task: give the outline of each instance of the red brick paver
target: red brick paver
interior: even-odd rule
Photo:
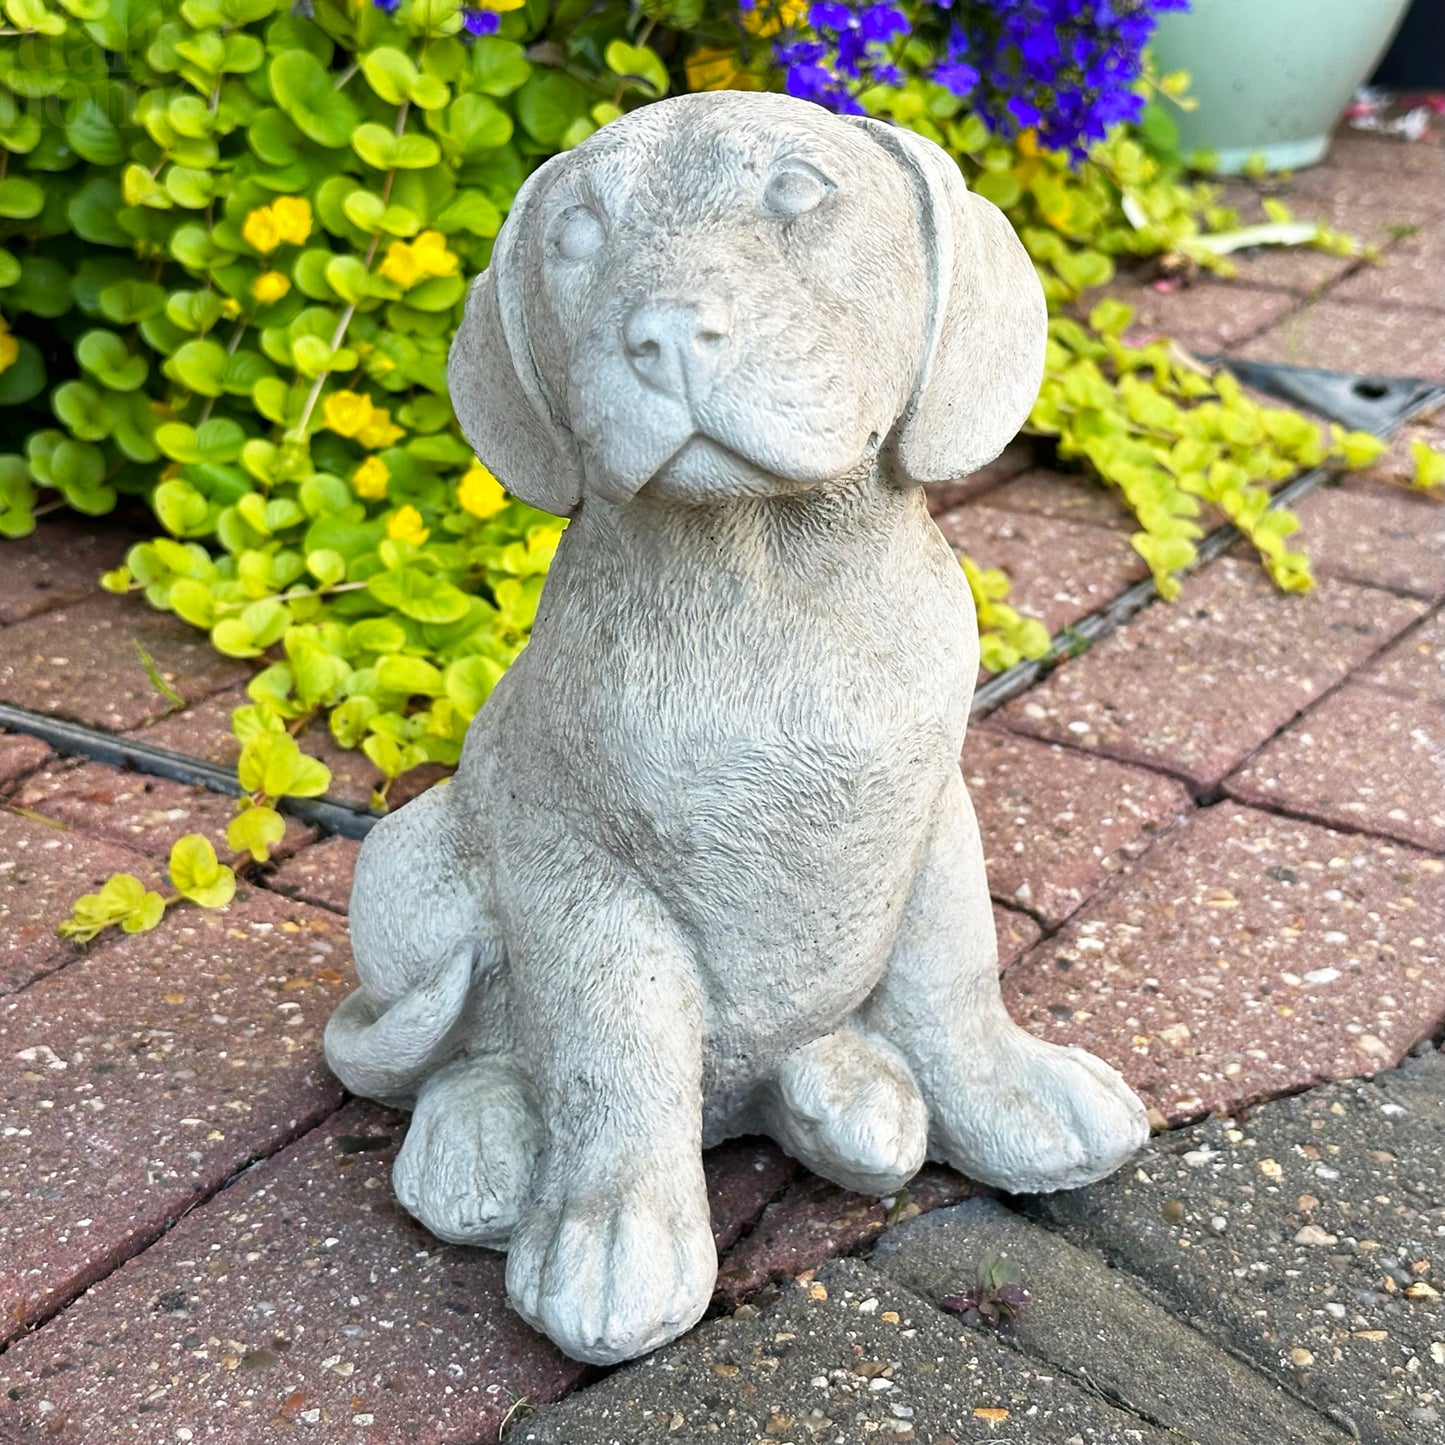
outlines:
[[[0,1106],[6,1161],[0,1204],[0,1337],[9,1337],[148,1244],[173,1220],[253,1158],[276,1149],[330,1113],[341,1102],[341,1088],[326,1070],[319,1045],[324,1021],[344,993],[349,961],[343,925],[331,914],[256,889],[222,914],[191,908],[174,911],[155,932],[123,938],[0,1003]]]
[[[56,928],[71,913],[77,897],[97,890],[113,873],[124,872],[138,877],[149,887],[163,889],[167,881],[151,859],[78,833],[0,809],[0,997],[24,988],[38,978],[81,957],[80,949],[58,936]]]
[[[1008,605],[1043,622],[1051,635],[1110,602],[1131,584],[1149,575],[1147,566],[1119,530],[1056,519],[1028,516],[979,503],[955,509],[935,519],[948,542],[984,568],[1002,568],[1012,582]]]
[[[994,715],[1010,728],[1130,761],[1144,762],[1180,776],[1201,791],[1212,787],[1271,735],[1402,631],[1423,610],[1420,602],[1326,578],[1309,594],[1283,597],[1253,563],[1226,556],[1186,582],[1176,603],[1150,608],[1083,657],[1063,665],[1042,684]]]
[[[514,1399],[552,1400],[580,1382],[586,1371],[531,1331],[504,1303],[504,1256],[490,1251],[443,1245],[407,1216],[391,1197],[390,1166],[403,1129],[399,1115],[358,1102],[191,1215],[150,1250],[98,1286],[45,1330],[13,1346],[0,1362],[0,1376],[26,1422],[56,1421],[86,1445],[138,1437],[265,1445],[297,1435],[329,1441],[441,1445],[494,1439]]]
[[[1347,488],[1320,488],[1295,506],[1302,528],[1294,542],[1313,558],[1316,572],[1433,600],[1445,593],[1445,507],[1423,497],[1414,497],[1396,488],[1376,485]]]
[[[0,790],[12,790],[12,785],[29,773],[43,765],[50,756],[49,748],[38,739],[17,733],[0,733]]]
[[[289,897],[299,898],[343,913],[347,910],[354,866],[361,844],[355,840],[333,836],[305,849],[285,861],[273,875],[264,880],[267,886]]]
[[[1379,834],[1437,852],[1445,851],[1445,733],[1438,707],[1430,702],[1397,698],[1367,685],[1348,683],[1271,741],[1251,763],[1225,780],[1226,792],[1246,802],[1275,807],[1332,825]]]
[[[207,636],[174,617],[145,607],[137,598],[101,594],[7,628],[0,654],[0,701],[121,733],[165,714],[174,704],[152,685],[135,644],[148,653],[161,677],[176,693],[192,702],[250,674],[248,665],[215,652]]]
[[[125,529],[78,516],[66,515],[42,519],[33,533],[22,539],[0,541],[0,625],[9,625],[63,605],[75,603],[98,591],[99,574],[118,565],[131,545],[139,539]]]
[[[1087,1046],[1115,1065],[1166,1119],[1175,1124],[1331,1079],[1369,1074],[1391,1066],[1445,1019],[1445,947],[1438,924],[1445,906],[1445,863],[1391,841],[1340,832],[1227,803],[1197,813],[1113,889],[1101,895],[1004,975],[1005,998],[1015,1019],[1040,1037]]]
[[[996,460],[978,470],[954,481],[929,485],[925,488],[930,513],[937,515],[985,493],[1034,464],[1036,446],[1031,438],[1020,436],[1012,440]]]
[[[1139,526],[1118,495],[1103,483],[1084,476],[1059,472],[1044,468],[1034,468],[990,491],[987,502],[990,507],[1096,526],[1135,531]]]
[[[1173,779],[986,726],[975,726],[966,737],[963,766],[983,836],[990,888],[996,897],[1028,910],[1049,925],[1057,926],[1131,859],[1140,855],[1193,806],[1183,786]]]
[[[206,789],[96,763],[57,763],[32,776],[19,791],[14,801],[28,809],[62,821],[79,830],[164,859],[176,837],[198,831],[209,838],[221,859],[232,855],[225,838],[226,827],[236,814],[236,799]],[[317,835],[315,830],[288,815],[286,833],[272,853],[280,858],[298,850]]]
[[[1383,375],[1417,376],[1428,380],[1445,381],[1445,339],[1438,324],[1414,311],[1326,299],[1289,314],[1281,323],[1233,350],[1235,354],[1248,359],[1325,367],[1332,370]]]
[[[1356,675],[1356,680],[1404,696],[1445,704],[1445,611],[1437,611],[1422,625],[1412,630]]]

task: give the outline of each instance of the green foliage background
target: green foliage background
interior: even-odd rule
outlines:
[[[368,4],[318,0],[306,16],[275,0],[2,0],[0,109],[0,535],[21,536],[57,504],[101,515],[124,493],[145,498],[163,530],[105,580],[208,631],[218,650],[259,664],[236,728],[252,763],[304,720],[323,713],[341,745],[362,748],[388,780],[423,762],[455,762],[466,726],[526,639],[561,524],[501,493],[458,435],[445,389],[445,360],[469,277],[481,269],[516,188],[536,162],[672,88],[769,87],[766,6],[744,17],[724,0],[492,0],[503,17],[499,36],[464,38],[458,0],[403,0],[391,17]],[[1036,261],[1054,310],[1047,377],[1030,426],[1121,493],[1141,523],[1134,542],[1168,596],[1211,504],[1241,526],[1282,588],[1309,586],[1308,563],[1285,542],[1294,520],[1266,509],[1266,483],[1330,455],[1366,460],[1370,439],[1327,437],[1293,413],[1264,410],[1163,342],[1137,350],[1119,342],[1128,310],[1106,301],[1083,320],[1071,312],[1079,295],[1112,276],[1114,255],[1165,253],[1220,268],[1204,234],[1231,219],[1210,210],[1211,192],[1186,182],[1160,105],[1137,134],[1116,134],[1084,166],[995,138],[947,92],[919,80],[864,96],[867,107],[946,144],[977,189],[1004,207]],[[1043,628],[1007,607],[1005,579],[970,565],[987,665],[996,670],[1047,648]],[[260,858],[274,824],[250,822],[233,845]],[[280,775],[252,791],[259,807],[289,790]]]

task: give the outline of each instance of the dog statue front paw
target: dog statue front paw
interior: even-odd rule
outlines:
[[[701,1318],[711,1298],[718,1268],[701,1162],[697,1158],[642,1170],[629,1180],[557,1179],[557,1187],[533,1208],[512,1237],[506,1277],[509,1299],[520,1315],[573,1358],[598,1365],[612,1365],[647,1352],[681,1335]]]

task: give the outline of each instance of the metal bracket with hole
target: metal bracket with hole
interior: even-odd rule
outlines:
[[[1396,377],[1348,373],[1217,355],[1200,359],[1224,367],[1245,384],[1272,397],[1302,407],[1349,428],[1385,435],[1425,404],[1435,392],[1445,399],[1445,388],[1434,382],[1414,377]]]

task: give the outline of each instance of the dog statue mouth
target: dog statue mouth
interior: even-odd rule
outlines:
[[[710,436],[699,432],[692,435],[667,459],[639,489],[639,494],[667,500],[704,502],[743,497],[772,497],[797,494],[820,484],[817,476],[780,474]]]

